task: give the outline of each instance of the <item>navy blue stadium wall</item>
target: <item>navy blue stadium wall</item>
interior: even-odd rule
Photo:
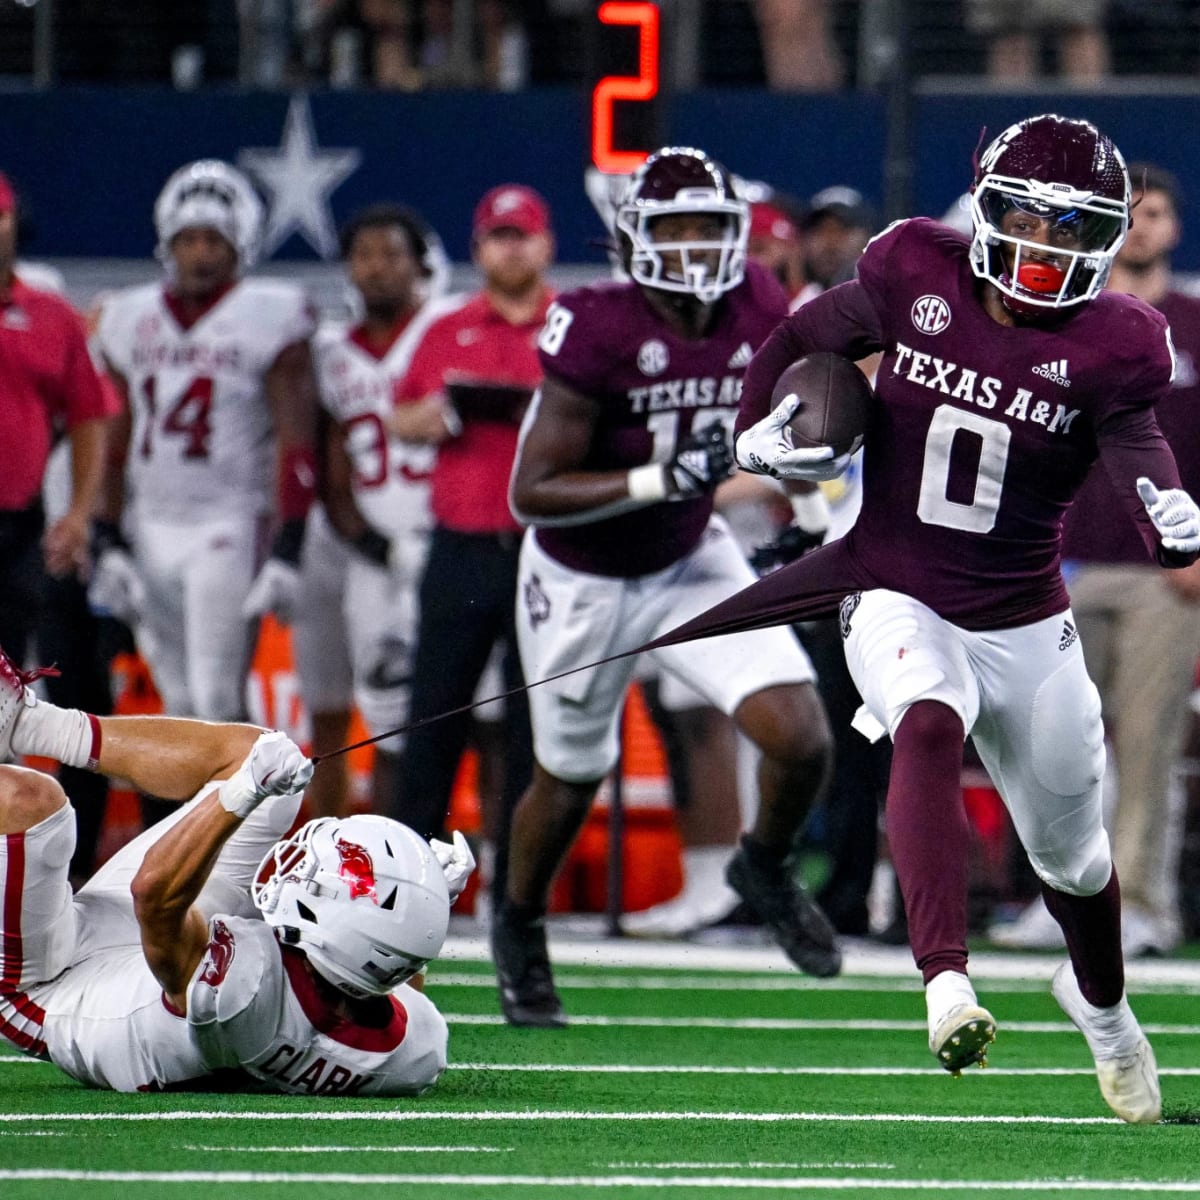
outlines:
[[[384,198],[405,200],[422,210],[441,231],[452,259],[466,260],[471,208],[480,194],[495,182],[531,182],[552,204],[563,262],[601,260],[593,242],[603,232],[581,186],[588,135],[586,103],[576,90],[545,89],[510,95],[467,93],[394,94],[318,92],[290,110],[300,117],[291,146],[294,165],[315,162],[345,176],[322,197],[329,218],[339,222],[357,207]],[[289,96],[217,91],[183,94],[164,88],[61,88],[46,92],[8,92],[0,100],[0,165],[26,193],[35,224],[34,256],[140,256],[151,251],[150,215],[154,198],[167,173],[188,159],[209,155],[232,159],[255,148],[282,155]],[[744,177],[761,178],[802,197],[831,182],[854,184],[877,205],[882,200],[885,110],[878,96],[803,97],[741,89],[678,95],[670,106],[666,127],[672,140],[703,146]],[[1013,120],[1048,108],[1093,119],[1115,138],[1129,157],[1156,160],[1178,172],[1189,194],[1200,192],[1200,169],[1190,151],[1200,120],[1200,96],[1145,97],[1079,94],[1069,97],[950,95],[920,98],[915,105],[914,213],[938,216],[969,183],[969,161],[983,124],[995,133]],[[1186,271],[1200,270],[1200,219],[1193,219],[1175,264]],[[276,258],[317,258],[310,238],[293,233],[278,247]]]

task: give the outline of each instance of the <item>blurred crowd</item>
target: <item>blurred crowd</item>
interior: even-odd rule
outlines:
[[[305,86],[368,87],[413,91],[430,88],[477,88],[511,91],[538,84],[579,83],[585,77],[594,6],[590,0],[206,0],[202,4],[166,6],[147,0],[4,0],[0,5],[0,75],[30,76],[41,44],[53,46],[49,77],[60,81],[169,82],[184,90],[218,82],[268,88]],[[902,41],[908,69],[916,76],[972,76],[1007,85],[1049,76],[1084,85],[1114,75],[1194,75],[1200,62],[1200,3],[1190,0],[937,0],[907,7],[909,31]],[[898,61],[892,6],[847,0],[674,0],[663,35],[668,69],[681,86],[764,85],[783,92],[878,86]],[[35,10],[49,4],[50,39]]]

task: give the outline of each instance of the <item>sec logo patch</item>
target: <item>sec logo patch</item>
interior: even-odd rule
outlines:
[[[649,376],[661,374],[669,364],[669,356],[667,348],[663,342],[657,339],[651,339],[642,344],[637,355],[637,365],[642,374]]]
[[[936,334],[942,332],[951,322],[951,311],[944,299],[936,295],[928,294],[919,298],[912,307],[911,316],[914,326],[920,331],[927,334]]]

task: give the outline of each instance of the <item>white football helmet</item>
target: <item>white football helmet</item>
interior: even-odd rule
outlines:
[[[263,222],[263,204],[246,176],[225,162],[213,159],[194,161],[181,167],[168,179],[155,204],[154,219],[157,238],[156,256],[164,263],[169,262],[171,241],[182,230],[201,226],[216,229],[235,249],[241,270],[245,270],[252,266],[258,256]]]
[[[302,949],[315,969],[329,982],[355,998],[384,995],[416,973],[439,953],[449,925],[449,896],[443,871],[429,845],[413,830],[389,818],[364,814],[342,818],[326,817],[309,821],[291,837],[276,844],[263,860],[252,888],[253,899],[268,924],[280,931],[282,942]]]

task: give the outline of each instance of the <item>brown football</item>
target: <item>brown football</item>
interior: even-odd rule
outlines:
[[[873,391],[865,376],[853,361],[832,352],[814,352],[803,357],[787,367],[775,384],[772,397],[772,408],[776,407],[789,395],[797,395],[801,403],[787,425],[795,447],[832,446],[838,455],[852,452],[860,446],[867,427]]]

